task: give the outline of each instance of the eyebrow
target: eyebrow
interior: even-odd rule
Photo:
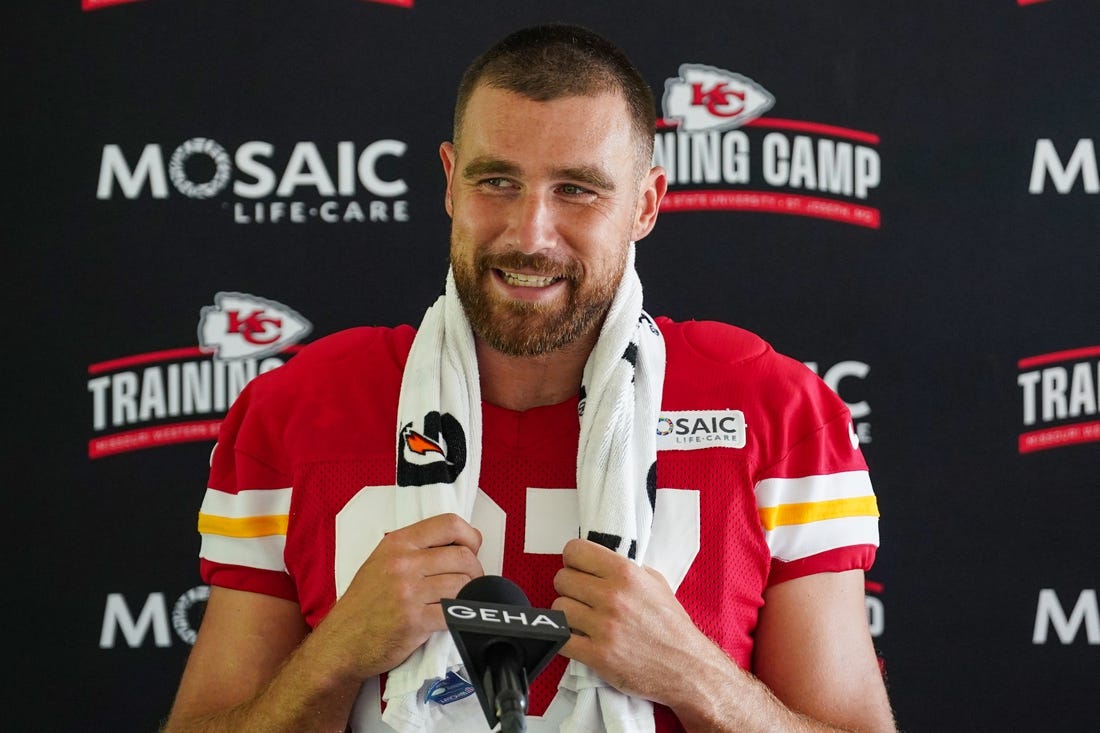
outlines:
[[[469,178],[474,178],[490,174],[518,175],[521,172],[519,166],[503,159],[487,157],[478,157],[467,164],[463,170],[464,177]]]
[[[616,187],[612,178],[602,169],[596,166],[583,165],[556,169],[552,174],[554,178],[580,182],[605,191],[614,191]],[[463,175],[467,178],[476,178],[482,176],[496,174],[514,176],[520,176],[522,172],[520,166],[508,160],[491,157],[479,157],[469,162],[463,169]]]

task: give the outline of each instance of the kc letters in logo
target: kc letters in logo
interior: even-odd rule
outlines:
[[[668,119],[677,121],[684,132],[731,129],[761,115],[773,106],[775,99],[771,93],[748,77],[711,66],[698,64],[682,64],[679,68],[679,77],[666,79],[663,106]]]
[[[291,309],[279,303],[244,293],[220,292],[215,295],[215,305],[204,307],[201,311],[198,333],[200,347],[222,359],[234,359],[246,357],[258,357],[277,353],[285,346],[299,341],[310,333],[312,326],[306,319]]]

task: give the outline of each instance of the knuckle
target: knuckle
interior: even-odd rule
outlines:
[[[479,567],[479,563],[475,554],[470,548],[459,545],[449,547],[450,556],[449,560],[455,568],[464,573],[470,573],[475,571]]]
[[[402,554],[388,555],[383,562],[383,569],[386,575],[391,576],[402,577],[411,572],[413,563],[410,556]]]
[[[619,588],[614,588],[608,591],[604,599],[605,610],[609,616],[614,619],[621,619],[630,607],[630,603],[629,599],[630,595],[627,591]]]

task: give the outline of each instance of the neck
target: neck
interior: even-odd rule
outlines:
[[[595,343],[598,333],[550,353],[527,357],[509,356],[493,349],[479,337],[475,336],[482,399],[497,406],[519,411],[560,403],[576,395],[579,390],[586,361]]]

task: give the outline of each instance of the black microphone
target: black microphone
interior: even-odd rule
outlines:
[[[441,599],[446,621],[468,672],[491,730],[499,721],[501,733],[521,733],[526,730],[526,713],[528,705],[528,685],[548,664],[570,635],[564,612],[532,608],[524,592],[514,583],[500,576],[488,575],[472,580],[462,588],[456,599]]]

